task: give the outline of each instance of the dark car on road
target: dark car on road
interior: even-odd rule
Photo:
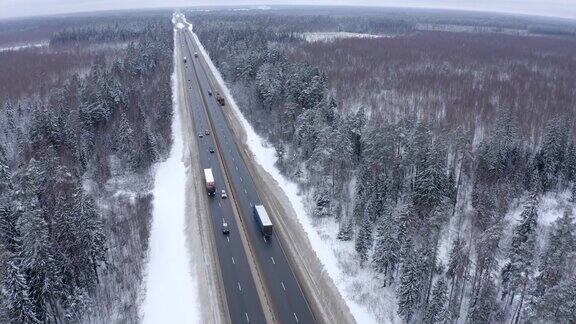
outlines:
[[[223,222],[222,227],[222,232],[224,235],[228,235],[230,232],[228,224],[225,222]]]
[[[210,153],[214,153],[215,151],[213,147],[210,147],[209,150]]]

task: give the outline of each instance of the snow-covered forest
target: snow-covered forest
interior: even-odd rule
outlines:
[[[514,19],[475,16],[458,19],[442,14],[435,18],[432,13],[412,17],[371,14],[368,19],[355,12],[337,15],[306,15],[274,13],[244,14],[190,12],[188,16],[205,47],[226,81],[243,113],[259,133],[276,149],[280,171],[300,185],[308,201],[308,213],[313,220],[334,219],[339,225],[333,234],[342,244],[354,244],[356,269],[348,268],[348,273],[366,272],[365,294],[355,300],[374,303],[370,309],[381,322],[394,321],[432,323],[575,322],[576,316],[573,306],[576,299],[576,227],[573,216],[576,199],[576,86],[576,41],[570,31],[575,27]],[[419,22],[499,27],[488,33],[436,32],[416,30]],[[302,32],[339,32],[381,34],[387,37],[344,38],[307,43]],[[518,36],[492,31],[502,27],[556,36]],[[383,300],[387,294],[376,295],[370,291],[391,291],[396,300],[391,305]]]
[[[34,30],[41,36],[45,27],[51,32],[44,40],[49,46],[0,51],[0,182],[0,323],[18,323],[137,322],[142,276],[150,232],[152,178],[150,170],[153,163],[166,157],[171,145],[172,100],[170,83],[173,40],[169,13],[142,13],[138,15],[117,15],[110,17],[57,18],[4,22],[0,39],[14,40],[10,33],[33,36],[27,40],[34,41]]]

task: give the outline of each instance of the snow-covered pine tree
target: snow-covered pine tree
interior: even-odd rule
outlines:
[[[359,256],[360,260],[360,266],[363,266],[368,259],[368,253],[372,247],[373,241],[373,234],[372,236],[373,228],[373,223],[370,219],[368,213],[365,213],[359,228],[355,243],[355,249]]]
[[[43,323],[37,317],[35,313],[35,309],[32,301],[29,296],[29,292],[30,288],[23,267],[22,269],[21,258],[16,255],[12,255],[10,259],[4,262],[0,290],[1,301],[0,308],[0,318],[3,318],[10,323]]]
[[[521,215],[521,219],[514,229],[512,240],[509,252],[509,262],[503,267],[502,274],[502,283],[505,295],[510,294],[510,303],[517,292],[521,292],[520,305],[522,304],[526,287],[533,272],[533,266],[536,249],[536,232],[538,216],[537,210],[538,202],[537,196],[533,194]]]
[[[397,237],[397,223],[391,210],[386,210],[383,216],[378,220],[378,224],[376,230],[376,240],[372,261],[373,266],[376,271],[384,274],[384,285],[388,285],[388,281],[392,281],[397,266],[399,261],[400,243]]]
[[[550,120],[545,127],[540,154],[542,169],[543,186],[545,191],[556,189],[558,182],[558,175],[564,168],[569,135],[569,128],[565,118],[558,117]]]
[[[576,302],[576,275],[573,273],[548,290],[543,295],[534,299],[533,303],[530,303],[527,311],[529,316],[533,315],[529,318],[535,322],[560,323],[576,323],[576,312],[574,311]]]
[[[129,170],[132,169],[136,166],[136,159],[134,155],[135,146],[134,131],[124,111],[122,111],[120,119],[120,123],[116,130],[116,150],[119,156],[123,163]]]
[[[157,144],[156,136],[152,130],[152,127],[149,121],[145,119],[144,126],[144,135],[143,133],[144,138],[142,152],[142,157],[140,163],[146,167],[157,161],[161,158]]]
[[[0,244],[1,248],[9,252],[16,253],[17,245],[19,237],[16,227],[16,222],[17,218],[13,208],[12,197],[13,186],[12,183],[12,176],[8,164],[4,147],[0,144]]]
[[[569,267],[572,262],[576,261],[576,225],[570,211],[566,210],[561,218],[556,220],[541,257],[538,269],[538,274],[536,278],[536,287],[533,293],[537,296],[543,295],[545,291],[555,286],[562,280],[575,271]]]
[[[494,318],[497,308],[496,296],[497,292],[493,279],[489,277],[482,286],[478,294],[470,301],[470,305],[468,309],[468,313],[467,322],[472,323],[494,323]]]
[[[419,258],[413,250],[413,253],[409,253],[407,259],[403,262],[400,280],[397,292],[398,308],[398,313],[406,322],[410,322],[415,314],[417,313],[420,303],[421,291],[424,287],[422,280],[421,266]],[[406,243],[408,250],[413,247],[411,240]]]
[[[459,237],[457,237],[453,242],[449,256],[448,268],[446,274],[451,281],[450,289],[448,298],[449,308],[450,312],[453,316],[459,314],[460,305],[457,297],[462,285],[465,281],[464,274],[470,262],[469,250],[464,240]]]
[[[434,286],[430,303],[429,303],[423,318],[423,323],[430,324],[441,324],[450,322],[450,317],[448,313],[447,306],[447,287],[446,282],[444,278],[439,278]]]
[[[37,197],[38,183],[41,176],[36,162],[33,158],[27,166],[22,166],[16,175],[14,199],[18,215],[17,228],[21,236],[22,247],[21,252],[21,269],[26,276],[29,287],[28,295],[34,307],[34,314],[39,320],[44,321],[49,318],[53,318],[52,308],[46,307],[49,301],[55,300],[55,296],[60,292],[60,281],[59,272],[55,262],[54,249],[50,236],[49,226],[45,219]]]

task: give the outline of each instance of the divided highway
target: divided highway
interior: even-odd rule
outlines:
[[[209,153],[210,149],[215,147],[212,135],[205,135],[205,130],[211,130],[204,111],[204,102],[200,92],[200,86],[193,68],[190,64],[191,56],[184,32],[180,31],[179,43],[183,54],[189,58],[184,71],[188,100],[190,107],[186,107],[192,112],[194,127],[197,133],[193,136],[203,134],[203,138],[199,138],[198,146],[201,151],[199,155],[202,169],[211,168],[217,185],[218,192],[213,198],[209,198],[209,213],[212,219],[212,225],[223,282],[229,312],[232,323],[266,323],[265,318],[243,246],[239,234],[238,226],[234,220],[232,208],[230,200],[222,199],[219,193],[225,186],[225,176],[221,168],[221,164],[216,153]],[[227,236],[222,234],[222,226],[224,222],[228,224],[230,232]]]
[[[187,83],[196,132],[204,134],[204,130],[209,130],[211,135],[198,138],[202,168],[212,168],[217,188],[215,197],[209,199],[210,211],[226,295],[230,316],[233,323],[241,323],[245,322],[262,323],[266,321],[242,243],[239,236],[239,225],[245,228],[250,247],[254,254],[260,274],[274,313],[274,320],[281,323],[315,323],[316,321],[306,298],[294,274],[280,243],[274,233],[269,239],[264,238],[253,217],[253,206],[262,204],[253,180],[239,152],[232,132],[221,109],[231,109],[226,105],[222,108],[216,101],[215,96],[219,88],[205,69],[202,54],[195,58],[194,53],[201,53],[192,35],[187,29],[179,29],[182,55],[187,57],[186,70]],[[221,199],[219,194],[226,183],[230,184],[232,190],[228,194],[234,199],[242,224],[237,224],[234,219],[232,207],[229,200]],[[228,222],[231,233],[227,236],[222,234],[222,221]],[[215,153],[208,152],[210,147],[215,148]],[[214,95],[209,95],[210,90]]]

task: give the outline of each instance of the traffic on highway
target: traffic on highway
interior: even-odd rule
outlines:
[[[195,128],[198,133],[197,140],[201,151],[199,155],[207,193],[223,283],[232,323],[243,322],[265,323],[264,307],[270,307],[274,322],[289,323],[314,323],[315,319],[307,300],[294,274],[278,238],[274,234],[274,225],[269,213],[259,196],[256,186],[240,153],[231,129],[222,110],[229,109],[225,99],[213,77],[202,61],[204,59],[190,31],[183,29],[179,32],[187,83],[188,94]],[[259,295],[250,267],[248,257],[251,252],[256,261],[256,268],[260,274],[256,279],[261,278],[267,297],[272,305],[268,305],[265,297]],[[244,247],[239,231],[245,231],[248,246]],[[237,212],[238,222],[233,212]]]

